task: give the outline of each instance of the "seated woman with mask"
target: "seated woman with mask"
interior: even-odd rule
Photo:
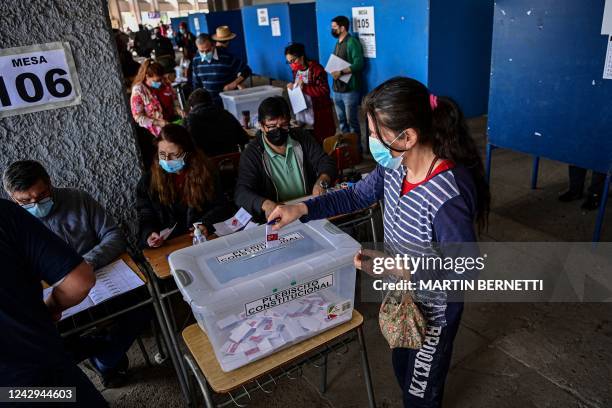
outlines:
[[[156,141],[156,152],[149,172],[143,175],[137,186],[137,206],[140,242],[143,247],[160,247],[165,241],[160,232],[167,228],[174,228],[168,239],[187,233],[195,222],[201,222],[206,236],[214,232],[213,224],[228,218],[232,215],[235,209],[223,197],[215,176],[207,164],[207,158],[195,145],[187,130],[178,125],[171,124],[164,127]]]

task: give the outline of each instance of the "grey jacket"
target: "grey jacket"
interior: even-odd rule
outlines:
[[[47,216],[40,219],[47,227],[67,243],[89,263],[93,266],[94,270],[102,267],[110,263],[120,256],[126,249],[127,243],[121,231],[114,220],[92,196],[82,190],[67,188],[53,188],[52,192],[53,206],[50,212]]]

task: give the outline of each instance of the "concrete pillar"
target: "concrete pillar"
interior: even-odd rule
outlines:
[[[151,4],[150,11],[154,12],[158,12],[160,11],[159,2],[158,0],[151,0]]]
[[[138,0],[129,0],[130,8],[130,10],[134,15],[138,24],[142,24],[142,18],[140,6]]]
[[[106,1],[98,0],[28,0],[1,0],[0,5],[0,49],[60,41],[68,42],[71,46],[82,94],[81,105],[0,118],[0,173],[8,164],[21,159],[39,160],[48,170],[55,186],[81,188],[93,195],[120,222],[134,232],[136,227],[135,198],[135,187],[141,174],[139,154],[127,98],[119,65],[115,42],[112,34]]]
[[[108,4],[109,6],[109,11],[111,19],[111,23],[116,22],[118,25],[117,29],[118,28],[122,28],[123,26],[123,22],[122,20],[120,7],[118,1],[119,0],[109,0]]]

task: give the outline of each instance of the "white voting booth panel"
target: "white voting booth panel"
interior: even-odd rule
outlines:
[[[281,88],[269,85],[264,85],[240,90],[228,91],[220,93],[220,96],[223,102],[224,108],[231,113],[242,123],[242,111],[249,111],[252,123],[257,118],[259,105],[265,98],[276,96],[283,96],[283,89]]]
[[[321,220],[303,224],[297,221],[279,231],[280,245],[266,249],[264,225],[173,252],[168,258],[172,273],[185,300],[190,305],[200,327],[207,333],[222,369],[230,371],[345,322],[352,317],[356,273],[352,258],[360,247],[359,243],[327,221]]]

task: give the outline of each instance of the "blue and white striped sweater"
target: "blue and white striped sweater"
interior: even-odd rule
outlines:
[[[309,212],[305,220],[323,218],[342,213],[349,213],[369,206],[384,198],[385,209],[383,218],[384,222],[384,243],[394,253],[417,256],[426,255],[437,255],[431,244],[475,242],[476,238],[473,224],[476,212],[476,189],[470,173],[467,169],[461,166],[439,173],[431,179],[415,188],[405,195],[401,197],[401,189],[406,170],[403,166],[396,170],[392,170],[377,166],[373,172],[350,189],[342,190],[313,199],[306,202]],[[421,309],[430,323],[441,325],[445,325],[446,293],[429,291],[417,293],[417,300],[421,305]]]

